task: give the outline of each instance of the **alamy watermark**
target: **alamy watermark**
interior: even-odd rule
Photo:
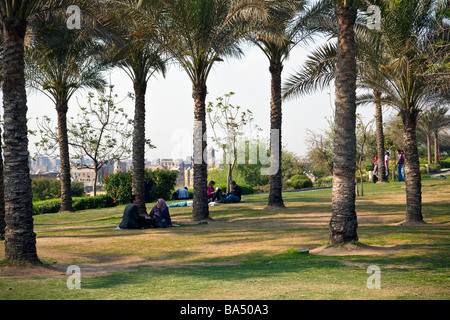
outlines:
[[[381,289],[381,271],[379,266],[375,265],[370,265],[367,269],[366,273],[370,275],[367,280],[366,284],[368,289]]]
[[[70,275],[67,280],[66,284],[68,289],[72,290],[73,289],[81,289],[81,270],[79,266],[75,265],[70,265],[67,269],[66,273]]]
[[[372,30],[380,30],[381,26],[381,9],[376,5],[370,5],[367,9],[366,13],[370,15],[367,19],[366,24],[367,28],[371,29]]]
[[[67,8],[66,15],[70,15],[67,20],[67,28],[70,30],[77,29],[81,29],[81,12],[80,7],[79,7],[75,5],[72,5]]]
[[[250,131],[246,132],[236,132],[232,135],[225,137],[224,141],[226,145],[222,150],[215,150],[217,153],[213,158],[208,149],[203,149],[203,142],[207,140],[207,134],[203,132],[203,126],[201,121],[194,121],[194,143],[193,147],[194,153],[193,158],[194,164],[200,164],[205,163],[218,165],[225,164],[248,164],[250,165],[260,163],[262,166],[260,170],[261,175],[273,175],[277,173],[280,166],[280,160],[279,156],[280,150],[280,129],[270,129],[270,139],[261,139]],[[172,155],[175,156],[174,152],[179,151],[175,146]],[[177,132],[178,138],[181,134]]]

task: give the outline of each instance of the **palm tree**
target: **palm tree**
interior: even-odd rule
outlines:
[[[357,219],[355,207],[356,151],[356,83],[357,74],[356,61],[356,50],[354,28],[357,11],[354,1],[336,0],[335,5],[335,13],[338,24],[338,40],[336,66],[335,97],[335,134],[333,156],[332,214],[329,227],[329,244],[345,243],[358,240],[357,229]]]
[[[425,106],[437,100],[444,94],[448,94],[448,81],[442,82],[442,75],[430,72],[430,52],[433,44],[440,42],[445,33],[437,32],[439,22],[434,18],[434,0],[414,0],[388,4],[387,9],[384,14],[383,25],[381,32],[388,63],[378,70],[386,81],[378,86],[385,98],[385,102],[398,110],[403,124],[404,151],[406,161],[405,165],[406,203],[406,222],[418,223],[423,222],[421,194],[421,181],[416,132],[418,117]],[[449,52],[440,51],[437,56],[445,57]]]
[[[325,15],[319,24],[325,25],[324,31],[331,35],[337,35],[337,45],[327,43],[313,53],[304,70],[289,79],[284,90],[284,96],[304,94],[328,85],[331,80],[335,79],[335,99],[334,132],[333,163],[332,208],[332,215],[329,227],[329,244],[346,243],[359,240],[356,230],[358,225],[355,206],[356,156],[356,104],[357,54],[354,28],[357,14],[356,1],[348,0],[333,0],[335,22],[331,21]]]
[[[421,132],[426,135],[427,141],[427,155],[428,163],[431,164],[432,162],[431,145],[431,137],[434,136],[434,153],[435,163],[438,164],[438,139],[439,133],[442,129],[450,124],[450,119],[446,114],[450,108],[447,107],[435,106],[430,108],[423,112],[419,119],[417,128]]]
[[[26,55],[28,61],[26,75],[31,87],[40,91],[49,97],[55,105],[57,112],[61,183],[61,212],[73,211],[71,192],[71,174],[68,137],[67,130],[67,115],[70,98],[78,91],[86,88],[90,89],[103,90],[106,84],[100,73],[108,67],[101,56],[104,51],[104,46],[76,30],[67,30],[65,26],[65,19],[60,15],[48,15],[45,20],[35,21],[32,26],[33,37],[26,49]]]
[[[36,235],[33,230],[31,182],[28,163],[29,159],[27,129],[27,98],[25,85],[24,60],[24,46],[28,23],[33,17],[46,11],[69,7],[68,1],[58,0],[32,0],[26,1],[0,0],[0,9],[3,32],[3,42],[4,46],[3,55],[3,87],[4,123],[4,171],[5,193],[5,257],[10,260],[21,260],[33,262],[38,262],[36,247]],[[79,5],[84,1],[78,1]]]
[[[282,142],[282,111],[281,88],[283,65],[284,61],[288,58],[291,51],[298,43],[308,40],[315,29],[309,28],[308,19],[313,15],[321,10],[324,3],[323,2],[309,10],[306,9],[305,0],[286,0],[273,2],[269,7],[269,14],[267,24],[264,32],[258,33],[253,41],[263,52],[269,61],[269,70],[271,74],[271,109],[270,113],[271,123],[271,131],[276,130],[277,141],[272,141],[275,136],[271,138],[270,163],[276,168],[276,172],[271,172],[270,177],[270,189],[267,207],[283,208],[285,207],[282,196],[282,174],[281,170]],[[277,146],[276,150],[272,150],[272,146]],[[276,39],[272,38],[274,34],[278,37]],[[267,33],[272,36],[266,37]]]
[[[365,88],[372,92],[358,95],[357,100],[357,105],[361,105],[367,103],[374,103],[375,107],[376,128],[377,136],[378,172],[381,177],[380,181],[387,182],[387,177],[385,173],[384,156],[385,153],[384,144],[382,100],[380,91],[369,84],[372,82],[379,82],[383,80],[377,71],[383,60],[383,48],[380,35],[376,30],[369,30],[366,26],[363,19],[355,24],[355,40],[357,43],[357,63],[358,73],[357,86],[360,88]],[[312,52],[301,69],[289,77],[283,89],[283,98],[288,98],[305,94],[318,90],[330,85],[335,78],[336,65],[337,43],[333,43],[327,42]],[[322,19],[318,21],[316,28],[322,28],[322,32],[333,38],[337,36],[337,25],[336,21],[332,21],[329,16],[322,14]]]
[[[137,0],[131,1],[116,1],[111,3],[111,8],[112,12],[110,20],[117,22],[119,18],[121,22],[116,24],[122,30],[113,30],[118,29],[110,24],[109,31],[118,36],[115,43],[112,51],[115,55],[112,59],[129,77],[133,83],[135,98],[135,103],[132,158],[132,184],[133,194],[137,195],[139,200],[138,207],[141,214],[146,213],[145,196],[145,147],[149,144],[149,140],[145,140],[145,123],[146,109],[145,98],[149,79],[159,71],[164,77],[166,70],[166,61],[162,48],[157,38],[158,36],[154,24],[159,11],[151,2],[144,2]],[[142,25],[138,20],[147,19]],[[123,14],[117,15],[118,11]]]
[[[202,153],[207,147],[206,138],[206,114],[205,101],[207,93],[207,80],[210,72],[215,64],[229,57],[239,58],[243,54],[238,44],[244,35],[245,28],[250,24],[247,18],[260,11],[256,10],[258,1],[239,0],[159,0],[165,10],[161,16],[164,20],[161,26],[161,32],[167,40],[167,49],[172,57],[184,69],[192,83],[192,95],[194,102],[194,185],[193,214],[194,219],[205,219],[209,217],[208,203],[206,190],[207,186],[207,165]]]

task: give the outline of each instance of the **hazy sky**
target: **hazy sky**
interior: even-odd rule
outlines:
[[[192,154],[192,145],[194,104],[192,96],[192,86],[187,74],[176,65],[171,65],[165,79],[160,75],[150,80],[146,97],[146,135],[157,148],[146,152],[146,159],[163,158],[184,158]],[[208,90],[207,103],[231,91],[236,92],[230,102],[254,113],[255,123],[263,129],[263,135],[269,136],[270,120],[270,76],[268,60],[259,48],[246,46],[244,58],[232,59],[218,63],[210,74],[207,84]],[[332,108],[330,98],[334,108],[334,87],[312,95],[283,102],[283,123],[282,134],[283,146],[301,156],[307,152],[306,138],[308,129],[318,132],[327,127],[326,117],[332,116]],[[46,115],[56,119],[56,112],[50,100],[40,92],[28,92],[28,105],[29,129],[36,129],[36,117]],[[289,60],[284,63],[283,80],[301,65],[308,54],[314,47],[307,48],[297,47],[292,52]],[[131,81],[123,71],[115,69],[110,72],[116,93],[122,98],[129,92],[133,92]],[[358,113],[364,116],[364,123],[373,119],[374,108],[369,106],[358,109]],[[129,100],[121,104],[132,118],[134,113],[134,101]],[[75,98],[72,98],[69,109],[69,115],[76,115],[79,111]],[[35,154],[34,142],[41,137],[30,137],[30,153]],[[80,101],[84,101],[88,91],[81,91],[76,95]]]

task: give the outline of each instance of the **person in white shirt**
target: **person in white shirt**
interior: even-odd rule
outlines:
[[[390,159],[389,157],[390,153],[388,152],[386,152],[385,159],[385,166],[386,176],[388,179],[389,175],[389,159]]]

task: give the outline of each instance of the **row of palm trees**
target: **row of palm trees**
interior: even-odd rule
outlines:
[[[53,100],[57,112],[61,163],[62,211],[72,211],[66,118],[70,97],[80,88],[102,89],[106,83],[100,74],[108,67],[121,67],[129,76],[135,91],[135,108],[133,146],[133,192],[144,200],[145,118],[145,98],[149,79],[156,73],[164,74],[170,60],[181,66],[191,80],[194,105],[194,120],[203,138],[206,131],[206,112],[207,80],[212,67],[223,59],[241,57],[243,53],[240,47],[243,41],[253,41],[264,53],[270,62],[271,84],[271,128],[279,131],[277,143],[281,146],[282,100],[283,93],[282,80],[283,63],[294,46],[301,42],[312,41],[315,34],[322,33],[337,39],[337,44],[330,44],[314,52],[314,62],[309,61],[304,69],[286,83],[284,96],[301,94],[334,80],[336,100],[332,213],[330,224],[330,244],[358,240],[355,203],[356,107],[358,103],[375,102],[380,118],[382,104],[397,107],[404,120],[407,184],[407,219],[421,220],[420,176],[415,138],[415,124],[422,106],[430,99],[449,99],[441,94],[448,85],[448,73],[431,72],[430,64],[439,71],[448,49],[441,41],[448,33],[444,18],[435,19],[430,15],[437,1],[427,0],[397,1],[392,5],[387,1],[321,0],[311,6],[304,0],[113,0],[105,1],[77,0],[83,16],[83,29],[67,30],[64,26],[64,12],[72,0],[32,0],[24,1],[0,0],[3,30],[4,165],[5,199],[5,254],[8,259],[38,261],[33,230],[31,186],[28,165],[26,83],[48,95]],[[193,219],[207,219],[209,215],[206,192],[207,178],[207,163],[203,160],[194,164],[194,192]],[[365,10],[369,4],[379,5],[385,17],[382,30],[371,32],[359,21],[358,8]],[[280,165],[277,173],[271,176],[268,207],[284,208],[281,191],[281,170]],[[206,140],[194,138],[194,154],[206,149]],[[373,95],[356,96],[357,87],[373,90]],[[281,162],[281,148],[278,155],[271,151],[271,158]],[[143,200],[138,206],[143,213],[146,209]],[[427,51],[432,46],[433,56]]]

